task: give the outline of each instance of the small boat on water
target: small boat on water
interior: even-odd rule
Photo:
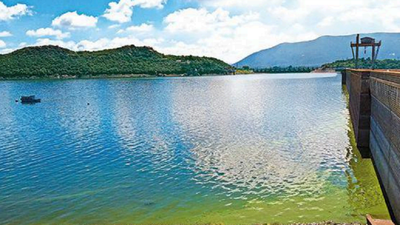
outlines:
[[[34,95],[30,96],[22,96],[20,100],[21,100],[21,103],[26,104],[40,103],[41,101],[41,99],[36,99]]]

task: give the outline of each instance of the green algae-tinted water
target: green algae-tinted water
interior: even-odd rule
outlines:
[[[340,77],[333,74],[286,74],[276,75],[151,79],[118,79],[51,81],[0,81],[0,224],[198,224],[215,223],[236,224],[314,222],[329,220],[340,222],[364,222],[366,213],[387,219],[388,214],[371,161],[362,158],[354,147],[345,96],[342,92]],[[43,102],[35,105],[21,105],[13,101],[23,94],[36,94]]]

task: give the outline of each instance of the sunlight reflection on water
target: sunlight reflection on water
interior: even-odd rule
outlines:
[[[271,222],[311,222],[327,220],[342,222],[363,221],[366,213],[388,216],[370,160],[361,160],[351,144],[348,112],[339,77],[334,74],[273,74],[263,75],[181,78],[45,81],[6,81],[0,83],[3,96],[0,100],[0,164],[0,223],[23,223],[156,224],[234,223],[245,224]],[[35,94],[42,99],[41,105],[17,105],[13,100],[24,94]]]

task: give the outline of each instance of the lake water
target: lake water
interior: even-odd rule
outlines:
[[[197,224],[216,223],[235,224],[313,222],[329,220],[340,222],[364,222],[367,213],[384,218],[389,217],[371,161],[361,157],[354,145],[345,95],[342,89],[340,77],[335,74],[275,74],[263,75],[178,78],[73,80],[0,81],[0,224]],[[36,94],[43,102],[35,105],[23,105],[13,100],[28,94]]]

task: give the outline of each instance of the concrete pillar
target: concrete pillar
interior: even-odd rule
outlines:
[[[342,70],[341,72],[342,78],[342,85],[346,85],[346,70]]]
[[[366,70],[346,70],[346,83],[349,94],[349,104],[351,117],[357,143],[357,147],[358,147],[363,157],[370,157],[369,145],[370,139],[370,128],[371,106],[370,83],[370,71]]]

